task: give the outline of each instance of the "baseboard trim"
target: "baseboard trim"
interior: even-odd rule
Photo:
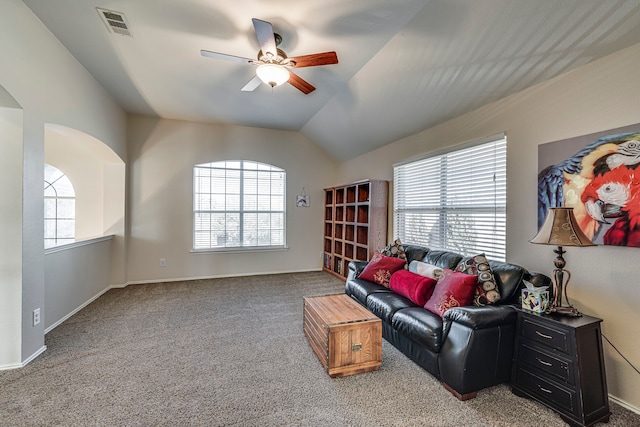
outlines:
[[[0,365],[0,371],[7,370],[17,369],[25,367],[25,366],[36,358],[47,350],[47,346],[43,346],[26,359],[20,363],[13,364],[9,365]]]
[[[322,271],[322,267],[317,269],[292,270],[286,271],[265,272],[249,273],[239,273],[218,275],[190,277],[174,278],[149,280],[129,281],[123,285],[118,285],[110,286],[113,288],[123,288],[129,285],[176,282],[179,281],[185,281],[202,280],[223,278],[257,276],[281,274],[301,273],[308,272],[315,272]]]
[[[640,408],[638,408],[616,397],[609,394],[609,399],[619,405],[635,413],[640,414]]]
[[[112,288],[112,286],[108,286],[84,303],[79,306],[71,312],[47,328],[45,330],[45,335],[67,320],[74,315],[94,301],[105,293]]]
[[[47,346],[45,345],[44,345],[34,353],[28,358],[24,361],[22,362],[21,367],[23,367],[25,366],[36,358],[47,350]]]
[[[9,370],[21,368],[24,366],[22,363],[15,363],[17,364],[1,365],[0,366],[0,371],[7,370]]]

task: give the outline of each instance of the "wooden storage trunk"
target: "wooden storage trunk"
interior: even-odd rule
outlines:
[[[359,373],[377,370],[382,363],[382,329],[381,320],[345,294],[339,294],[304,298],[304,319],[303,326],[304,332],[312,348],[331,377],[341,377]]]

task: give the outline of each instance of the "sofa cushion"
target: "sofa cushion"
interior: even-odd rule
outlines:
[[[372,258],[363,271],[360,273],[359,278],[371,281],[387,287],[389,286],[389,280],[392,274],[396,271],[403,268],[406,263],[406,261],[400,258],[386,256],[377,251],[376,251]]]
[[[472,301],[477,283],[477,277],[473,275],[468,275],[464,273],[456,272],[449,269],[445,269],[434,290],[433,294],[429,300],[425,305],[424,308],[442,317],[449,308],[469,305]]]
[[[456,271],[477,276],[478,280],[473,300],[474,305],[481,306],[492,304],[500,300],[500,296],[496,281],[492,270],[484,253],[465,258],[456,266]]]
[[[376,283],[365,280],[359,279],[351,279],[353,280],[348,280],[345,286],[345,293],[360,302],[361,304],[366,306],[367,298],[371,294],[375,292],[391,292],[390,289]]]
[[[432,295],[435,286],[437,282],[435,279],[419,275],[406,270],[399,270],[391,276],[389,288],[393,291],[408,298],[416,304],[422,307]]]
[[[523,279],[529,276],[527,270],[520,266],[513,264],[497,261],[490,261],[489,262],[495,277],[500,293],[500,298],[499,303],[508,303],[513,302],[517,297]]]
[[[368,295],[366,308],[386,323],[391,324],[393,316],[398,310],[411,307],[416,307],[416,305],[407,298],[393,292],[378,292]]]
[[[392,327],[418,344],[423,345],[430,350],[436,353],[440,351],[442,343],[442,331],[443,323],[441,318],[433,313],[420,307],[414,307],[398,310],[393,317],[392,322]]]
[[[448,268],[452,270],[455,268],[463,257],[459,254],[453,252],[438,250],[430,250],[421,261],[435,265],[442,268]]]
[[[421,261],[426,255],[429,249],[425,247],[421,246],[411,245],[407,245],[403,245],[405,250],[405,254],[407,258],[407,262],[409,263],[414,260]]]

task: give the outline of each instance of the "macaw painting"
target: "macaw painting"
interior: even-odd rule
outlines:
[[[640,167],[640,124],[623,128],[540,145],[538,163],[538,229],[542,225],[549,207],[573,207],[576,218],[583,232],[596,244],[636,247],[640,247]]]

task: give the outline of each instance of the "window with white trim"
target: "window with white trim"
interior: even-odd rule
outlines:
[[[228,160],[194,165],[194,250],[223,250],[229,248],[284,248],[286,244],[285,227],[285,200],[286,174],[285,170],[268,164],[244,160]]]
[[[424,245],[432,249],[441,249],[453,251],[466,255],[485,253],[488,259],[505,260],[506,228],[506,136],[502,134],[469,144],[454,150],[394,165],[394,231],[403,243]]]
[[[45,163],[44,176],[44,245],[45,249],[66,244],[75,242],[75,192],[72,184],[68,177],[58,169]]]

